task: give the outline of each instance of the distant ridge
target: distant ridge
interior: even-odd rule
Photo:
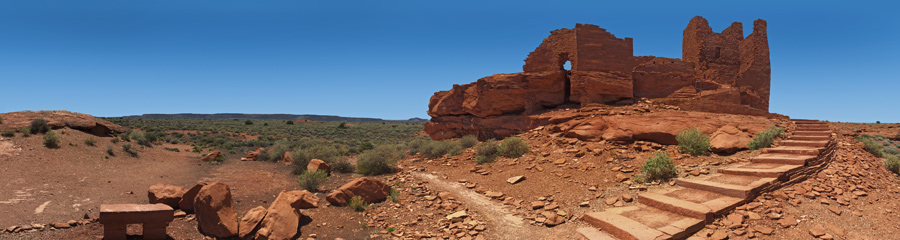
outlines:
[[[405,120],[386,120],[378,118],[368,118],[346,117],[327,115],[321,115],[305,114],[301,115],[289,114],[252,114],[230,113],[202,114],[182,113],[177,114],[148,114],[124,116],[121,118],[134,118],[157,119],[241,119],[264,120],[306,120],[319,121],[342,122],[387,122],[410,123],[424,123],[428,121],[427,119],[417,118],[412,118]]]

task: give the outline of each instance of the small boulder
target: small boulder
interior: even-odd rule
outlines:
[[[203,187],[208,184],[202,182],[197,184],[185,192],[182,197],[177,206],[183,211],[190,213],[194,213],[194,200],[198,193]]]
[[[561,217],[556,213],[549,211],[545,211],[540,214],[546,219],[543,223],[548,226],[555,226],[561,224],[565,221],[565,218]]]
[[[507,179],[507,182],[511,184],[514,184],[519,182],[525,179],[525,177],[523,176],[515,176]]]
[[[353,196],[360,196],[368,203],[372,203],[384,201],[390,193],[391,187],[374,178],[362,177],[353,180],[333,191],[326,196],[326,200],[333,205],[338,206],[345,206]]]
[[[296,190],[294,191],[282,191],[276,199],[267,210],[265,218],[259,224],[259,230],[256,231],[255,239],[294,239],[298,232],[301,214],[300,209],[315,207],[318,200],[313,194],[305,190]]]
[[[733,153],[743,149],[747,149],[752,139],[749,133],[744,132],[733,126],[724,126],[715,131],[710,137],[710,150],[714,152],[727,153]]]
[[[291,153],[286,151],[283,156],[281,162],[285,165],[292,165],[294,161],[293,157]]]
[[[222,154],[220,151],[216,150],[206,155],[202,158],[201,157],[201,161],[206,162],[214,161],[223,155]]]
[[[177,209],[184,193],[187,191],[184,187],[169,185],[165,185],[161,183],[157,183],[149,187],[148,191],[148,195],[149,203],[153,204],[160,203],[167,205],[175,209]]]
[[[322,171],[326,172],[328,176],[331,176],[331,173],[330,166],[322,160],[318,159],[312,159],[307,166],[307,171],[310,172]]]
[[[232,196],[229,186],[223,183],[216,182],[202,187],[195,198],[194,205],[199,231],[205,235],[220,238],[227,238],[237,236],[238,232],[238,225],[236,212],[234,210]]]
[[[244,216],[241,220],[239,224],[239,232],[238,236],[243,239],[247,239],[252,234],[256,231],[259,224],[263,219],[267,213],[267,209],[261,206],[257,206],[257,207],[249,210]]]
[[[257,150],[253,151],[248,151],[246,157],[240,159],[243,161],[257,161],[258,157],[259,154],[264,153],[262,152],[266,149],[259,147],[261,148],[257,148]]]

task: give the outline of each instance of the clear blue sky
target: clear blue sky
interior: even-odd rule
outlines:
[[[772,68],[771,111],[795,117],[837,121],[900,122],[900,114],[895,108],[900,87],[897,70],[900,65],[900,21],[896,14],[898,6],[888,2],[763,1],[717,1],[697,2],[675,1],[620,3],[545,1],[250,1],[82,1],[0,0],[0,112],[27,110],[68,110],[102,116],[117,116],[150,113],[268,113],[323,114],[394,119],[424,117],[431,94],[496,73],[520,72],[525,57],[554,29],[574,27],[575,23],[596,24],[621,37],[634,37],[634,54],[681,58],[682,31],[693,16],[704,16],[717,33],[735,21],[744,22],[745,34],[751,34],[753,19],[767,19]]]

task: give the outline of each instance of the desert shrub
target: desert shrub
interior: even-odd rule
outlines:
[[[6,131],[2,133],[2,136],[5,137],[13,137],[15,136],[15,132],[13,131]]]
[[[341,122],[337,127],[337,128],[342,129],[348,128],[346,126],[346,123],[345,122]]]
[[[117,137],[112,137],[114,138],[110,139],[110,142],[113,143],[117,143],[119,142],[119,138]]]
[[[371,142],[367,141],[360,144],[360,147],[359,147],[361,151],[370,150],[374,148],[374,144]]]
[[[364,211],[368,205],[365,201],[361,196],[353,196],[348,204],[350,208],[356,211]]]
[[[883,157],[883,145],[879,143],[871,137],[866,135],[862,135],[862,136],[857,137],[857,140],[863,143],[863,149],[877,157]]]
[[[253,123],[253,121],[249,120],[247,120],[243,123],[246,125],[252,125]]]
[[[672,178],[676,176],[677,171],[673,162],[670,158],[666,152],[657,151],[643,164],[642,169],[642,178],[650,181],[657,180],[667,180]]]
[[[478,140],[476,136],[472,135],[465,135],[458,140],[459,143],[462,148],[469,148],[475,146],[478,142]]]
[[[506,157],[513,158],[517,158],[521,156],[528,151],[528,146],[525,141],[518,137],[513,136],[507,138],[500,143],[498,150],[499,154]]]
[[[293,121],[289,120],[285,122],[287,123],[285,124],[289,125],[293,125],[295,123]]]
[[[395,144],[391,144],[389,145],[377,145],[374,149],[363,152],[357,158],[357,172],[364,175],[377,175],[392,172],[397,161],[403,158],[405,154],[405,149],[403,145]]]
[[[489,139],[476,146],[475,151],[476,149],[476,162],[480,164],[488,163],[494,161],[498,154],[498,145],[497,141],[493,139]]]
[[[682,152],[690,154],[694,156],[705,155],[708,151],[710,147],[710,141],[709,136],[705,135],[696,127],[691,128],[680,132],[676,135],[676,139],[678,142],[678,147]]]
[[[343,155],[340,149],[328,144],[323,143],[319,143],[319,144],[304,148],[300,147],[294,148],[291,152],[295,165],[302,166],[304,169],[311,159],[319,159],[324,161],[329,164],[336,161],[338,159]]]
[[[176,148],[169,148],[168,147],[164,148],[165,150],[175,152],[180,152],[180,149]]]
[[[330,164],[330,166],[331,170],[336,172],[343,173],[351,173],[355,171],[354,167],[350,162],[345,159],[340,159]]]
[[[152,147],[152,142],[150,138],[148,138],[148,134],[143,133],[145,132],[138,131],[134,131],[129,134],[130,139],[137,143],[137,144],[149,147]]]
[[[399,192],[396,190],[397,189],[392,187],[390,190],[388,198],[389,199],[393,202],[395,202],[399,201]]]
[[[91,137],[88,138],[84,140],[85,145],[90,146],[95,146],[97,141],[95,141],[97,140]]]
[[[299,175],[299,185],[305,189],[311,192],[316,192],[321,184],[326,181],[328,177],[326,172],[321,170],[313,172],[304,172]]]
[[[24,127],[21,131],[21,132],[23,135],[23,137],[29,137],[31,134],[31,128],[29,127]]]
[[[417,138],[410,141],[407,145],[409,150],[411,154],[415,154],[420,153],[424,150],[431,140],[423,138]]]
[[[114,149],[115,148],[111,145],[107,145],[106,153],[110,156],[115,156]]]
[[[138,154],[137,149],[130,144],[128,143],[127,143],[122,146],[123,151],[133,157],[138,157]]]
[[[45,147],[50,148],[59,148],[59,145],[60,139],[54,132],[50,131],[48,133],[47,131],[43,138],[43,143]]]
[[[426,143],[420,150],[426,157],[431,158],[441,157],[445,155],[456,155],[462,152],[462,148],[458,142],[452,141],[427,141]]]
[[[50,129],[49,124],[48,126],[48,121],[42,118],[38,118],[31,121],[30,130],[31,133],[34,134],[41,133],[45,133],[49,131]]]
[[[885,158],[885,165],[888,170],[896,174],[900,174],[900,157],[899,157],[895,155],[887,155]]]
[[[893,155],[900,155],[900,150],[893,146],[888,146],[883,148],[883,153]]]
[[[783,131],[783,129],[772,126],[769,129],[754,136],[752,141],[749,144],[749,149],[754,150],[771,147],[770,146],[773,144],[776,137],[780,136]]]

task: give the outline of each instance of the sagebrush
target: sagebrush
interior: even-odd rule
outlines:
[[[59,148],[60,139],[59,138],[54,132],[50,131],[48,133],[47,131],[43,138],[43,143],[45,147],[50,148]]]
[[[674,163],[666,152],[657,151],[643,164],[642,169],[642,175],[643,179],[650,181],[657,180],[662,180],[664,181],[675,177],[677,173],[677,170]]]
[[[317,192],[320,185],[326,181],[328,177],[327,172],[320,170],[312,172],[305,172],[299,175],[299,185],[305,189],[311,192]]]
[[[696,127],[691,128],[680,132],[676,135],[676,141],[677,139],[679,149],[683,152],[694,156],[705,155],[708,153],[710,146],[710,141],[709,136],[705,135]]]
[[[763,148],[767,148],[771,146],[774,142],[775,138],[779,137],[783,133],[783,129],[772,126],[767,130],[762,132],[753,137],[753,139],[748,146],[750,150],[755,150]]]
[[[395,164],[405,156],[406,149],[404,145],[398,144],[386,144],[382,145],[377,145],[374,149],[365,151],[357,156],[357,172],[364,175],[376,175],[393,172]]]
[[[498,155],[498,147],[499,145],[495,139],[489,139],[476,146],[475,150],[476,152],[476,162],[480,164],[489,163],[494,161]]]
[[[528,146],[526,142],[520,138],[515,136],[504,139],[499,145],[497,150],[500,155],[511,158],[516,158],[520,157],[528,151]]]

